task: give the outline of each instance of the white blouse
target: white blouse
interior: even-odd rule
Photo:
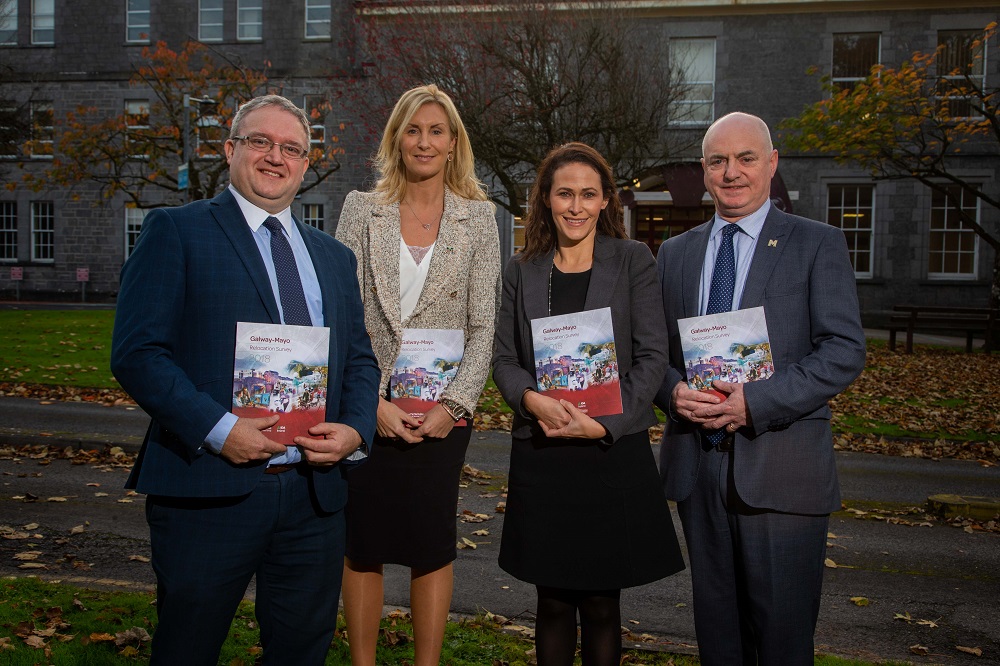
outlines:
[[[400,307],[402,322],[406,321],[412,313],[417,303],[425,282],[434,248],[434,243],[426,249],[426,253],[418,264],[401,237],[400,242],[400,260],[399,264],[400,286]]]

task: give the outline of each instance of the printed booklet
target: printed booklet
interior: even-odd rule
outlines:
[[[390,378],[390,400],[419,421],[435,405],[456,374],[464,355],[465,340],[463,331],[459,329],[403,329],[401,350]],[[466,419],[460,419],[455,426],[466,426]]]
[[[557,400],[566,399],[591,417],[618,414],[623,411],[611,311],[609,307],[536,319],[531,320],[536,380],[538,392]]]
[[[769,378],[774,371],[764,309],[760,306],[752,308],[677,320],[679,329],[688,385],[692,389],[712,392],[725,400],[725,395],[712,388],[712,381],[717,380],[734,383],[745,383]]]
[[[330,328],[246,322],[237,322],[233,383],[233,413],[241,417],[264,417],[279,414],[281,418],[276,425],[264,431],[271,440],[282,444],[293,444],[293,438],[298,435],[309,436],[308,428],[325,420],[329,365]]]

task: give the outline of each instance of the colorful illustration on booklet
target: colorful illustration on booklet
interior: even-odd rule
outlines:
[[[725,400],[726,395],[713,388],[713,382],[744,383],[768,379],[774,372],[774,367],[763,308],[753,308],[679,320],[688,386],[692,389],[711,392]]]
[[[464,354],[464,332],[456,329],[404,329],[401,351],[390,377],[390,400],[418,420],[437,403],[455,377]],[[465,425],[464,418],[457,425]]]
[[[538,391],[557,400],[565,399],[590,416],[597,416],[622,413],[620,382],[610,311],[610,307],[596,310],[532,320],[536,379]]]
[[[264,431],[272,440],[290,445],[295,435],[307,435],[309,427],[323,421],[325,416],[329,367],[326,363],[329,333],[327,328],[272,325],[270,330],[260,328],[266,325],[239,323],[238,328],[237,347],[234,364],[232,413],[245,417],[258,417],[279,414],[281,418],[276,426]]]

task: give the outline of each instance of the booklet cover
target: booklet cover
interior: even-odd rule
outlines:
[[[464,332],[459,329],[407,329],[403,330],[401,350],[390,377],[390,391],[391,401],[416,419],[421,419],[436,403],[455,376],[464,354]],[[466,419],[460,419],[455,426],[466,426]]]
[[[693,389],[712,392],[725,399],[725,395],[711,388],[714,380],[736,383],[745,383],[769,378],[774,372],[764,308],[759,307],[688,318],[678,320],[678,324],[684,358],[688,386]]]
[[[591,417],[618,414],[623,411],[611,311],[609,307],[536,319],[531,320],[536,378],[538,391],[546,396],[569,401]]]
[[[308,428],[325,420],[326,401],[329,369],[329,328],[247,322],[237,322],[233,383],[233,413],[241,417],[264,417],[279,413],[280,419],[276,425],[264,431],[271,440],[284,444],[293,444],[293,437],[300,435],[308,436]]]

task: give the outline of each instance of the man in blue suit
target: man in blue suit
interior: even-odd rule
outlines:
[[[177,208],[154,210],[147,216],[134,251],[122,271],[112,350],[112,369],[120,384],[153,419],[127,486],[147,494],[146,506],[157,585],[158,624],[152,646],[152,664],[215,664],[236,609],[252,576],[256,575],[256,611],[266,664],[322,664],[334,633],[344,554],[345,464],[362,459],[374,435],[379,371],[364,325],[354,255],[335,239],[294,219],[289,208],[308,169],[309,118],[287,99],[271,94],[248,102],[236,112],[225,148],[230,170],[231,186],[219,196]],[[294,447],[278,444],[262,433],[280,418],[237,418],[231,411],[236,324],[240,321],[325,326],[330,328],[328,389],[325,421],[296,437]]]
[[[849,386],[865,366],[865,347],[853,271],[843,233],[835,227],[784,213],[770,204],[769,191],[778,160],[765,122],[754,116],[737,112],[719,119],[707,130],[703,143],[704,181],[717,209],[713,220],[665,242],[659,250],[658,265],[669,332],[671,365],[655,401],[669,416],[661,447],[661,473],[667,498],[677,501],[687,543],[693,580],[695,622],[701,660],[706,665],[760,664],[789,666],[813,664],[813,637],[819,609],[829,513],[841,508],[827,401]],[[756,306],[764,307],[775,370],[771,378],[746,384],[713,382],[726,399],[687,387],[677,319]]]

